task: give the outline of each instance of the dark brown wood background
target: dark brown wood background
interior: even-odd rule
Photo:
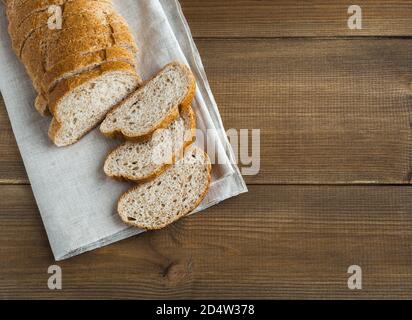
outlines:
[[[57,292],[47,290],[47,269],[54,261],[2,100],[0,114],[0,298],[361,298],[412,298],[412,117],[412,2],[408,0],[363,0],[355,2],[363,8],[363,30],[352,31],[347,28],[347,9],[354,1],[338,0],[295,1],[289,0],[180,0],[199,48],[226,127],[233,128],[261,129],[261,171],[257,176],[247,177],[250,193],[227,201],[198,215],[183,220],[164,230],[145,234],[59,263],[63,270],[63,291]],[[347,268],[355,263],[363,269],[363,290],[352,291],[347,288]]]

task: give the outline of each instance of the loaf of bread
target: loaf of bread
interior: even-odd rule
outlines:
[[[188,148],[184,156],[173,166],[164,173],[150,182],[138,186],[125,193],[120,199],[118,203],[118,212],[122,220],[126,223],[139,228],[150,230],[161,229],[185,216],[196,208],[204,198],[208,191],[211,179],[211,166],[209,158],[205,152],[194,146]]]
[[[184,150],[195,141],[196,127],[196,122],[195,115],[191,107],[182,110],[179,117],[167,128],[157,130],[153,135],[151,139],[137,143],[128,141],[110,153],[105,162],[104,169],[106,175],[117,179],[121,179],[139,182],[149,181],[158,176],[183,156]]]
[[[100,123],[111,109],[142,83],[136,71],[136,58],[137,46],[124,19],[115,10],[111,0],[6,0],[5,4],[9,24],[8,28],[14,51],[24,64],[38,94],[35,103],[36,109],[43,114],[51,113],[53,117],[49,131],[49,136],[57,146],[66,146],[74,143]],[[49,28],[50,6],[61,6],[62,29]]]
[[[109,137],[122,136],[129,140],[139,141],[146,139],[152,135],[155,130],[169,126],[179,115],[179,107],[183,109],[189,107],[195,94],[196,82],[191,70],[185,65],[178,62],[174,62],[167,65],[155,76],[131,94],[121,103],[107,115],[106,119],[101,124],[100,129],[103,134]]]

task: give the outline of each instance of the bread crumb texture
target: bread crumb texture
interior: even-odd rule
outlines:
[[[128,224],[147,230],[161,229],[185,216],[196,208],[204,198],[207,193],[210,184],[211,176],[211,166],[209,158],[205,152],[195,146],[191,146],[186,152],[184,157],[162,175],[152,181],[134,188],[123,195],[118,202],[118,212],[123,221]]]

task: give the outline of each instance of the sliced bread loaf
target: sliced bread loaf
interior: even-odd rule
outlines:
[[[48,93],[53,91],[56,86],[62,81],[68,78],[82,73],[91,71],[106,62],[115,62],[117,61],[124,62],[136,67],[135,55],[125,48],[113,47],[88,54],[76,56],[71,56],[57,65],[51,70],[43,75],[43,79],[41,83],[42,87],[42,93],[38,94],[35,103],[35,108],[40,114],[44,116],[48,114],[48,102],[45,97]]]
[[[22,55],[22,60],[31,79],[32,79],[33,85],[39,96],[36,100],[35,107],[40,113],[44,114],[47,108],[47,103],[38,103],[38,101],[47,102],[48,98],[48,94],[44,91],[42,81],[43,77],[46,72],[47,40],[47,30],[44,34],[38,30],[30,37],[23,48]],[[106,47],[107,42],[99,46],[101,47]]]
[[[131,142],[127,142],[110,153],[105,161],[104,168],[106,175],[117,179],[122,179],[139,182],[149,181],[162,173],[169,167],[182,157],[185,149],[194,142],[196,123],[195,114],[190,106],[186,109],[182,110],[179,117],[166,129],[160,129],[155,132],[150,140],[138,143]]]
[[[133,51],[136,46],[133,38],[130,33],[127,25],[123,19],[113,11],[110,16],[105,13],[108,11],[100,10],[92,11],[89,6],[90,1],[82,0],[80,1],[85,7],[85,11],[78,15],[70,15],[64,18],[63,28],[60,30],[51,30],[46,26],[42,28],[33,30],[29,37],[27,37],[21,47],[20,56],[25,64],[42,65],[45,70],[49,70],[69,56],[75,54],[80,54],[106,48],[113,45],[117,38],[121,40],[120,46],[130,47]],[[9,32],[11,35],[12,39],[16,40],[14,34],[19,33],[9,26]],[[113,33],[115,37],[119,34],[114,40]],[[34,70],[38,71],[39,67]],[[76,4],[81,8],[80,4]]]
[[[134,188],[125,193],[120,199],[118,203],[118,212],[122,220],[126,223],[139,228],[150,230],[160,229],[165,227],[185,216],[192,211],[199,205],[206,195],[211,181],[211,166],[210,161],[206,153],[197,147],[193,146],[188,149],[183,157],[172,167],[163,174],[152,181]]]
[[[49,130],[49,136],[57,146],[66,146],[75,143],[84,135],[101,122],[107,112],[126,97],[127,95],[138,87],[141,82],[133,66],[123,62],[108,62],[91,71],[66,79],[59,83],[49,96],[49,106],[54,118]]]
[[[175,61],[165,67],[153,78],[126,99],[117,107],[107,115],[100,127],[101,132],[108,137],[113,137],[121,135],[130,140],[143,140],[149,138],[155,130],[166,127],[179,116],[179,106],[184,108],[190,105],[193,99],[195,93],[196,83],[193,75],[188,67]]]
[[[100,122],[108,111],[138,86],[140,81],[135,69],[135,61],[133,55],[136,50],[136,45],[125,20],[113,9],[111,0],[8,0],[6,13],[9,21],[9,32],[13,42],[14,48],[24,64],[38,94],[35,103],[36,108],[43,113],[50,106],[54,117],[48,134],[58,146],[64,146],[75,142]],[[46,21],[48,10],[51,5],[61,6],[63,17],[63,28],[58,30],[49,30]],[[105,50],[110,48],[126,49],[109,57],[106,51],[101,55],[95,55],[91,58],[83,56],[99,51]]]
[[[106,57],[111,61],[126,61],[134,65],[134,52],[127,52],[136,49],[135,41],[129,31],[119,35],[111,33],[111,28],[107,26],[107,32],[99,34],[92,38],[95,34],[91,33],[85,38],[81,38],[58,48],[59,50],[53,49],[53,45],[49,40],[53,31],[47,30],[43,33],[37,29],[24,45],[22,53],[22,59],[31,78],[34,86],[40,96],[36,101],[35,105],[37,110],[44,115],[47,110],[47,102],[48,91],[57,84],[58,81],[70,76],[75,75],[86,70],[89,70],[103,62],[96,57],[92,62],[89,58],[89,65],[85,66],[84,54],[108,48]],[[50,71],[48,82],[43,83],[44,75]],[[109,49],[113,47],[123,49],[121,56],[118,51]],[[76,66],[79,66],[79,70],[76,70]],[[43,102],[40,105],[39,101]]]

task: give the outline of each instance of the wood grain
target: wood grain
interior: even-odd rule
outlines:
[[[292,0],[211,0],[206,1],[190,0],[181,0],[182,7],[195,37],[241,37],[319,37],[342,36],[412,36],[412,23],[410,22],[412,14],[412,2],[408,0],[364,0],[355,2],[347,0],[314,0],[310,1]],[[363,14],[363,30],[350,30],[347,25],[348,15],[347,10],[352,3],[361,6]]]
[[[179,298],[412,298],[412,186],[405,185],[411,183],[412,39],[412,2],[408,0],[363,0],[358,2],[364,13],[363,30],[351,31],[347,28],[347,8],[352,2],[344,0],[315,0],[311,1],[267,0],[180,0],[198,45],[226,128],[261,129],[261,171],[259,175],[246,178],[251,192],[221,204],[161,231],[146,234],[58,263],[63,269],[63,292],[47,290],[47,268],[55,263],[30,186],[20,157],[3,102],[0,97],[0,255],[0,298]],[[354,264],[361,265],[363,272],[363,291],[347,290],[347,267]]]
[[[239,39],[214,40],[208,39],[197,41],[226,129],[261,129],[261,170],[259,175],[246,178],[248,183],[271,184],[404,184],[411,182],[412,141],[411,136],[412,86],[412,39],[364,39],[321,40],[317,39]],[[26,177],[3,108],[0,112],[1,129],[0,134],[0,151],[3,155],[0,159],[0,178],[4,181],[24,181]]]
[[[260,175],[246,179],[250,183],[329,183],[333,184],[342,183],[409,183],[411,179],[411,161],[412,59],[410,54],[412,47],[412,40],[320,40],[304,39],[263,40],[257,39],[227,40],[197,40],[206,67],[207,73],[224,121],[226,128],[261,129],[261,170]]]
[[[8,257],[0,260],[0,298],[177,298],[181,299],[198,298],[412,298],[412,188],[403,186],[396,187],[374,186],[252,186],[250,193],[223,203],[198,215],[186,219],[164,230],[146,234],[58,263],[63,269],[63,291],[57,292],[47,290],[47,267],[54,263],[46,236],[29,186],[0,186],[0,240],[2,257]],[[363,272],[363,290],[354,292],[347,288],[347,268],[354,264],[361,265]]]
[[[28,183],[28,179],[16,142],[5,107],[3,99],[0,93],[0,184],[15,184]]]

